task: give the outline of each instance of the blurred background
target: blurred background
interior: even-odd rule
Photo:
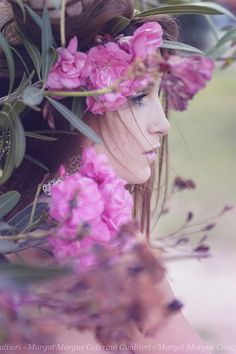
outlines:
[[[194,212],[196,220],[200,222],[209,219],[220,211],[226,205],[236,205],[236,156],[236,141],[235,137],[236,127],[236,68],[232,68],[225,71],[217,71],[208,88],[200,93],[191,104],[188,111],[180,114],[171,114],[172,128],[170,135],[170,173],[173,177],[177,175],[193,179],[197,186],[196,190],[179,192],[174,198],[173,210],[176,218],[171,223],[171,228],[175,229],[184,219],[187,211],[190,210]],[[236,284],[236,218],[235,209],[220,218],[217,226],[209,234],[208,241],[211,251],[211,258],[200,260],[190,260],[174,262],[168,265],[170,283],[174,292],[185,304],[183,311],[189,321],[207,343],[212,344],[221,344],[236,345],[236,315],[235,306]],[[170,225],[164,225],[168,219],[168,215],[161,222],[160,232],[170,229]],[[236,353],[236,348],[231,353]],[[197,233],[192,237],[198,237]],[[222,352],[218,350],[218,354]]]
[[[198,94],[190,104],[187,112],[171,113],[171,120],[172,129],[169,135],[170,147],[170,158],[169,169],[171,182],[176,175],[188,179],[193,179],[198,187],[192,191],[188,190],[177,193],[169,203],[173,211],[160,219],[157,230],[153,232],[153,238],[160,237],[178,228],[184,221],[188,211],[193,211],[195,223],[209,220],[222,210],[225,205],[231,205],[235,208],[220,218],[216,227],[210,232],[206,243],[210,245],[211,257],[206,259],[177,261],[167,264],[168,278],[175,295],[184,303],[183,312],[191,324],[203,339],[206,344],[224,346],[213,351],[213,353],[236,353],[236,314],[235,307],[236,287],[236,177],[236,65],[234,64],[225,70],[221,70],[222,63],[219,62],[212,80],[205,89]],[[208,23],[206,17],[196,15],[178,16],[181,29],[181,38],[183,42],[204,50],[214,45],[216,37],[220,38],[222,34],[221,29],[236,24],[227,16],[208,16]],[[217,1],[235,13],[236,9],[236,0]],[[159,4],[178,3],[178,1],[159,1]],[[214,30],[210,29],[211,22],[214,26]],[[201,237],[198,233],[193,238]],[[229,350],[230,344],[235,349]],[[154,0],[153,4],[158,2]]]

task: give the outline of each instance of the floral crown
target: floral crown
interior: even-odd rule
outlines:
[[[161,88],[168,94],[170,107],[179,110],[187,109],[187,103],[200,89],[205,87],[206,81],[210,79],[214,64],[211,59],[196,55],[192,57],[170,56],[162,57],[158,51],[163,44],[163,30],[160,24],[156,22],[147,22],[134,31],[133,36],[126,36],[120,35],[114,39],[109,36],[100,36],[96,39],[99,44],[93,47],[86,53],[77,50],[78,46],[77,36],[71,39],[66,49],[61,47],[57,49],[58,58],[49,73],[47,84],[49,90],[58,91],[56,95],[65,95],[65,90],[69,95],[71,90],[90,91],[95,95],[89,95],[86,99],[87,110],[96,115],[109,111],[114,111],[118,109],[127,101],[128,97],[133,96],[144,89],[158,77],[161,77]]]

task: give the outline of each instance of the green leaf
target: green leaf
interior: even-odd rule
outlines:
[[[82,120],[83,118],[84,111],[85,101],[83,97],[73,97],[72,102],[72,111],[78,118]],[[75,130],[75,128],[71,123],[70,126],[71,131]]]
[[[197,48],[191,46],[180,42],[174,41],[172,41],[164,40],[162,46],[161,44],[161,48],[171,49],[175,50],[184,51],[201,54],[203,54],[203,52]]]
[[[25,140],[24,129],[20,119],[17,112],[22,112],[22,109],[24,109],[24,104],[22,108],[21,102],[17,102],[14,107],[7,103],[1,113],[6,121],[6,123],[2,120],[2,129],[9,130],[10,138],[9,137],[10,143],[9,148],[6,160],[4,167],[3,175],[1,177],[1,183],[7,179],[10,175],[12,173],[13,169],[19,167],[23,159],[25,151]]]
[[[3,34],[0,31],[0,46],[2,49],[6,57],[9,73],[9,89],[8,93],[9,95],[12,91],[14,83],[15,75],[15,70],[14,61],[13,57],[12,52],[8,43]]]
[[[1,219],[13,209],[19,201],[20,197],[20,194],[16,191],[10,191],[0,196],[0,219]]]
[[[43,130],[31,131],[38,134],[46,134],[44,133],[51,134],[61,134],[65,135],[63,134],[72,135],[78,135],[78,132],[73,132],[65,130],[58,130],[54,129],[56,130],[52,129],[54,130],[50,129],[52,130]]]
[[[52,67],[57,60],[58,58],[58,54],[55,48],[50,48],[49,52],[50,56],[50,60],[49,64],[50,68]]]
[[[72,111],[78,118],[82,120],[84,111],[84,98],[80,97],[73,97],[72,104]]]
[[[10,46],[10,49],[15,53],[22,63],[25,69],[25,73],[26,72],[28,76],[30,75],[27,65],[22,56],[19,52],[20,51],[18,51],[12,46]]]
[[[1,168],[0,173],[0,184],[2,184],[6,182],[10,176],[14,168],[14,146],[13,142],[14,130],[14,125],[11,117],[9,113],[9,107],[5,105],[4,105],[1,111],[0,112],[0,121],[2,132],[9,132],[9,136],[10,142],[9,148],[6,159],[4,164],[4,168],[2,165],[3,171]]]
[[[19,116],[21,115],[21,116],[20,118],[22,119],[23,115],[20,114],[23,114],[22,113],[25,109],[26,106],[25,105],[22,101],[16,101],[18,102],[14,102],[12,106],[16,114]]]
[[[32,9],[32,8],[26,5],[25,6],[25,7],[27,10],[29,14],[36,24],[42,29],[43,27],[43,22],[41,17],[33,10]]]
[[[15,243],[7,240],[1,240],[0,238],[0,254],[4,254],[11,253],[17,251],[18,247],[19,246]]]
[[[42,49],[42,79],[44,83],[44,88],[46,83],[46,82],[50,68],[52,64],[51,54],[50,51],[53,45],[53,41],[51,25],[49,17],[49,15],[47,7],[45,7],[43,11],[43,15],[42,20],[43,23],[41,35],[42,46],[41,51]]]
[[[63,105],[55,100],[47,96],[47,99],[56,110],[70,122],[73,126],[90,139],[99,144],[103,143],[100,137],[98,137],[96,133],[86,124],[81,120],[71,111]]]
[[[2,221],[1,223],[0,221],[0,234],[4,234],[5,235],[6,231],[8,234],[12,234],[13,230],[14,231],[16,230],[8,223]]]
[[[110,32],[113,37],[117,36],[119,34],[130,24],[131,20],[131,19],[121,16],[115,18],[111,21],[110,21],[109,25],[111,29]]]
[[[236,39],[236,28],[233,28],[224,35],[218,42],[215,46],[208,51],[206,52],[206,56],[209,56],[213,58],[217,58],[218,54],[220,53],[224,46],[226,44],[231,41],[235,41]]]
[[[32,204],[26,207],[27,208],[22,209],[18,212],[9,220],[7,224],[19,233],[24,231],[27,227],[29,223],[32,212],[33,205]],[[43,216],[47,214],[48,210],[49,207],[47,203],[43,202],[38,202],[35,209],[33,222],[39,221],[39,224],[37,224],[37,228],[41,228],[41,220]],[[21,241],[21,245],[22,245],[27,241]],[[37,240],[44,241],[45,241],[45,239],[39,239]],[[32,241],[36,241],[35,239]]]
[[[26,13],[24,5],[22,1],[23,0],[16,0],[16,1],[22,12],[23,20],[24,24],[26,20]]]
[[[31,162],[43,169],[48,172],[49,172],[49,169],[42,163],[36,159],[26,154],[25,155],[24,157],[26,157],[24,158]]]
[[[15,168],[19,167],[24,157],[26,148],[26,144],[24,130],[22,123],[19,117],[14,110],[15,109],[12,109],[11,113],[14,123],[14,135],[12,141],[14,152],[14,166]]]
[[[25,88],[30,85],[31,85],[31,80],[34,75],[35,72],[33,71],[28,78],[25,72],[22,77],[21,81],[19,85],[15,91],[15,92],[17,95],[22,93]]]
[[[22,36],[21,38],[24,46],[30,57],[33,63],[37,74],[39,79],[41,79],[41,54],[38,48],[25,38],[25,36]]]
[[[25,135],[26,137],[40,140],[47,141],[55,141],[59,139],[55,138],[44,135],[34,133],[31,131],[25,131]]]
[[[42,90],[41,90],[34,86],[29,86],[31,87],[28,87],[24,90],[22,96],[23,103],[31,107],[34,106],[40,105],[43,100],[44,96],[43,95]]]
[[[9,264],[0,266],[0,275],[1,279],[6,280],[12,282],[19,282],[24,284],[27,283],[31,284],[32,283],[46,281],[50,279],[54,279],[57,277],[64,276],[70,272],[70,269],[66,268],[58,267],[43,267],[31,266],[19,264]]]
[[[224,14],[227,15],[235,20],[236,18],[231,12],[221,5],[210,2],[195,2],[197,3],[188,4],[166,5],[162,6],[142,12],[135,16],[133,19],[143,17],[162,14],[178,15],[189,14],[197,14],[201,15],[203,14],[216,15],[220,15]]]

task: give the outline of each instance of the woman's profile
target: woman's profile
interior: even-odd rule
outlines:
[[[43,2],[28,1],[28,6],[41,16],[47,4],[53,35],[57,45],[55,58],[43,87],[46,93],[39,110],[26,109],[22,122],[23,128],[28,134],[26,149],[27,156],[1,187],[1,194],[16,189],[21,195],[20,201],[7,217],[6,221],[34,202],[38,187],[41,185],[37,201],[48,205],[55,220],[64,223],[58,232],[59,237],[64,232],[62,242],[56,242],[52,237],[46,249],[51,255],[42,257],[42,251],[31,248],[21,252],[21,257],[38,262],[46,262],[54,256],[62,265],[66,257],[79,258],[81,249],[88,249],[95,241],[102,244],[109,241],[122,224],[131,220],[131,210],[139,226],[138,237],[149,246],[151,235],[151,222],[158,217],[151,203],[157,204],[161,194],[165,195],[166,183],[168,172],[168,145],[167,138],[171,125],[168,119],[169,108],[185,109],[188,101],[210,79],[213,63],[208,59],[195,56],[178,59],[176,51],[162,45],[163,41],[177,42],[178,38],[178,26],[172,17],[165,15],[141,16],[132,21],[135,9],[133,0],[83,0],[65,2],[64,32],[61,18],[61,10]],[[157,331],[147,338],[144,334],[151,328],[151,323],[143,323],[143,328],[133,327],[133,352],[164,353],[178,352],[186,354],[194,351],[204,353],[204,343],[179,310]],[[59,333],[56,338],[62,353],[72,352],[70,345],[80,345],[84,353],[105,353],[92,330],[83,332],[73,328],[67,329],[61,321]],[[40,27],[27,12],[25,20],[18,2],[11,0],[18,27],[35,47],[42,46]],[[97,231],[92,241],[77,239],[69,244],[65,235],[74,235],[76,222],[86,221],[87,216]],[[166,274],[157,285],[161,303],[169,304],[175,297]],[[78,115],[90,130],[77,131],[66,118],[69,110]],[[67,214],[68,210],[67,199],[76,184],[78,198],[70,199],[70,210],[77,209],[77,215],[73,214],[73,221]],[[87,97],[72,97],[76,91],[101,92]],[[192,65],[193,82],[188,82],[188,72],[184,78],[184,67]],[[115,352],[129,352],[125,344]],[[85,268],[94,262],[90,258],[84,262]],[[50,139],[40,139],[40,134],[46,134]],[[34,88],[39,89],[42,81],[38,80]],[[92,140],[91,131],[98,139]],[[92,176],[96,181],[96,186],[91,182]],[[112,92],[104,90],[112,86]],[[105,161],[98,157],[106,155]],[[102,222],[98,217],[103,213]],[[42,166],[47,166],[48,174]],[[8,89],[6,78],[5,91]],[[7,160],[7,151],[3,165]],[[15,256],[9,255],[9,261]],[[143,292],[147,291],[143,284]],[[65,109],[62,113],[62,104]]]

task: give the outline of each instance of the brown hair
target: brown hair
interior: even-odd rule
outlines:
[[[77,35],[82,45],[88,47],[98,33],[104,33],[109,32],[109,28],[112,20],[118,16],[123,16],[128,18],[132,18],[134,8],[134,4],[133,0],[124,0],[120,1],[114,0],[81,0],[83,7],[83,11],[79,14],[71,18],[66,20],[68,24],[67,31],[67,38]],[[141,231],[145,233],[148,239],[150,236],[151,206],[152,193],[154,189],[157,191],[156,196],[155,211],[160,198],[161,180],[165,178],[165,184],[167,187],[167,159],[168,151],[167,138],[164,137],[161,148],[157,171],[155,171],[155,166],[152,166],[152,174],[149,180],[145,183],[141,185],[134,185],[134,216],[140,221]],[[26,154],[39,161],[48,167],[51,175],[56,172],[60,164],[64,163],[73,152],[78,144],[78,135],[59,134],[51,131],[50,136],[58,139],[53,142],[43,141],[27,137]],[[20,210],[32,201],[39,183],[41,182],[46,172],[43,168],[25,159],[20,166],[0,189],[2,193],[14,189],[19,191],[22,196],[21,200],[14,212]],[[134,30],[144,22],[149,21],[158,21],[164,29],[164,35],[166,39],[176,40],[178,35],[178,29],[175,21],[170,16],[154,16],[142,18],[131,22],[129,26],[124,30],[125,34],[132,34]],[[42,116],[41,112],[30,111],[30,113],[25,115],[22,121],[26,131],[49,131],[48,124]],[[37,27],[29,17],[25,24],[24,32],[31,36],[32,41],[37,41],[40,37],[37,33]],[[69,130],[68,124],[65,119],[60,116],[51,108],[55,121],[55,130]],[[20,26],[23,26],[21,15],[15,1],[11,0],[16,15]],[[53,22],[53,30],[56,41],[59,41],[59,34],[57,24]],[[71,105],[71,100],[67,99],[64,104]],[[68,1],[69,5],[76,1]],[[89,2],[91,6],[86,6]],[[166,115],[168,110],[166,106]]]

